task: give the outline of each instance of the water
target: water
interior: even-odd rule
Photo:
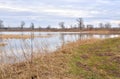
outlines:
[[[33,49],[34,54],[42,54],[51,53],[67,43],[75,41],[79,39],[79,40],[83,40],[93,38],[98,38],[103,39],[110,38],[119,37],[120,35],[116,34],[105,34],[107,35],[101,34],[89,34],[77,32],[78,33],[72,32],[35,32],[34,35],[41,36],[41,35],[48,36],[50,37],[36,37],[32,39],[32,42],[30,38],[24,39],[20,38],[20,39],[11,38],[13,39],[7,38],[9,39],[2,39],[1,37],[0,42],[1,43],[6,43],[6,45],[2,46],[0,46],[0,63],[14,63],[24,61],[30,58],[31,56],[31,52],[32,50],[30,49]],[[24,33],[18,32],[2,32],[2,35],[7,34],[32,34],[29,32],[22,32]]]

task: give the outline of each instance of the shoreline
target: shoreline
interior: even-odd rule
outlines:
[[[6,66],[0,68],[0,78],[3,79],[11,78],[18,79],[24,78],[25,79],[36,78],[49,79],[47,78],[57,79],[61,78],[63,79],[67,78],[68,79],[84,79],[91,78],[96,79],[96,78],[100,79],[102,78],[106,79],[110,78],[112,79],[116,79],[120,77],[119,73],[119,69],[118,69],[120,65],[118,64],[120,63],[119,58],[120,58],[119,55],[120,55],[119,48],[120,38],[111,38],[102,40],[96,39],[92,39],[79,41],[78,39],[76,42],[69,43],[67,44],[62,48],[58,50],[53,53],[47,55],[39,56],[38,56],[31,61],[19,63],[11,65]],[[116,70],[114,73],[113,70]],[[1,68],[2,68],[2,70],[1,72]],[[5,74],[2,73],[5,72]]]
[[[56,31],[48,30],[32,30],[34,31],[29,30],[25,30],[21,31],[22,30],[8,30],[4,31],[0,31],[1,32],[24,32],[22,33],[27,32],[46,32],[50,33],[55,32],[60,33],[58,32],[63,33],[76,33],[89,34],[120,34],[120,30],[115,31],[107,30],[91,30],[85,31],[87,30],[83,31],[85,30],[81,31],[83,30],[73,31],[68,31],[70,30],[66,31],[68,30],[64,31],[65,30],[61,31],[63,30]]]

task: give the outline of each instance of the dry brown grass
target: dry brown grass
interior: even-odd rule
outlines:
[[[7,65],[1,65],[0,70],[0,79],[74,79],[74,76],[71,74],[69,72],[70,69],[68,64],[70,60],[70,58],[72,54],[72,50],[73,48],[78,46],[81,45],[91,43],[98,41],[97,39],[91,39],[87,40],[79,41],[67,44],[61,49],[60,49],[57,51],[53,53],[49,54],[48,53],[46,54],[39,55],[35,56],[32,63],[29,61],[24,62],[20,63],[18,63],[10,65],[11,64]]]
[[[8,44],[6,42],[2,42],[1,44],[0,42],[0,46],[4,46]]]
[[[0,35],[0,38],[5,39],[10,39],[8,38],[13,39],[26,39],[31,38],[31,35],[25,34],[24,35],[20,34],[2,34],[4,35]],[[34,35],[34,39],[36,37],[44,38],[48,38],[53,36],[51,35]]]

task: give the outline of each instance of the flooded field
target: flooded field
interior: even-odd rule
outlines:
[[[67,43],[76,41],[77,40],[83,40],[93,38],[98,38],[103,39],[110,38],[119,37],[120,35],[116,34],[91,34],[83,33],[75,32],[77,33],[71,32],[33,32],[35,33],[31,32],[2,32],[0,35],[0,63],[11,63],[20,62],[28,59],[32,56],[30,55],[42,54],[51,53],[58,49],[59,48]]]

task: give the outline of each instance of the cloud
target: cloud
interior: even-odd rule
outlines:
[[[109,0],[95,0],[99,3],[102,4],[111,4],[111,1]]]
[[[85,18],[85,20],[89,23],[95,23],[107,21],[118,20],[120,19],[119,17],[120,15],[120,9],[119,11],[120,5],[119,7],[120,1],[118,0],[84,0],[33,0],[0,0],[0,19],[6,20],[8,21],[12,19],[13,22],[19,21],[24,19],[28,21],[33,21],[33,20],[37,22],[39,21],[43,21],[40,23],[44,23],[45,22],[49,24],[51,21],[51,19],[53,23],[55,23],[59,21],[64,21],[69,22],[68,24],[72,23],[67,20],[72,20],[79,17]],[[114,21],[111,23],[118,23],[118,21]]]
[[[84,0],[62,0],[60,1],[67,2],[80,2]]]
[[[113,20],[109,22],[116,24],[120,24],[120,20]]]
[[[63,8],[58,7],[49,5],[35,6],[31,7],[33,6],[26,6],[25,8],[18,6],[14,6],[13,4],[9,4],[5,5],[4,4],[0,4],[0,9],[4,9],[8,11],[17,12],[28,12],[39,13],[43,13],[51,15],[61,16],[66,17],[94,17],[95,14],[100,13],[97,11],[90,11],[84,10],[72,9],[63,7]]]
[[[0,9],[4,9],[10,11],[16,12],[20,11],[18,12],[23,11],[30,11],[32,9],[26,8],[15,6],[13,4],[11,5],[0,3]]]

